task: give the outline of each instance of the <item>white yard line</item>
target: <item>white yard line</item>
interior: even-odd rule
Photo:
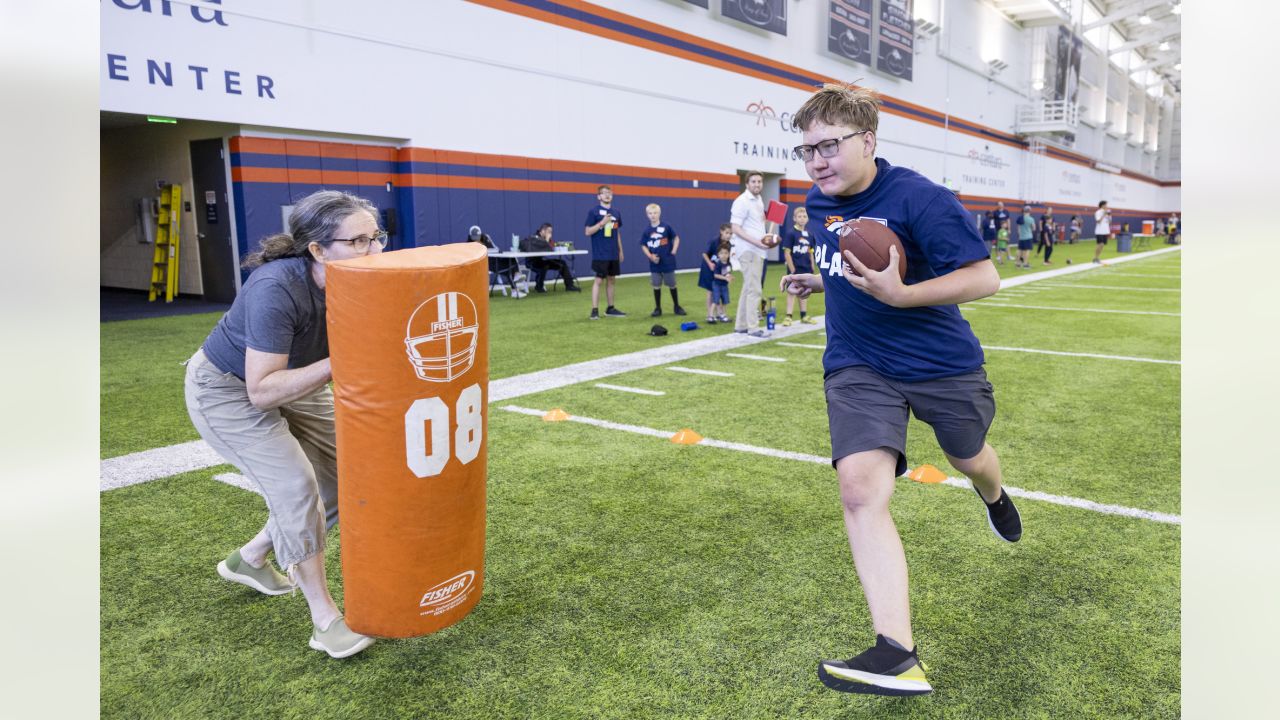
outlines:
[[[1142,519],[1163,523],[1181,525],[1181,518],[1177,515],[1095,502],[1090,500],[1023,489],[1006,485],[1004,489],[1011,496],[1024,498],[1106,514]],[[789,460],[801,461],[830,467],[832,460],[828,457],[732,442],[704,438],[698,445]],[[629,432],[669,440],[675,432],[613,422],[578,416],[570,416],[569,421],[601,428]],[[547,411],[507,405],[499,409],[530,416],[541,417]],[[943,484],[968,490],[973,488],[967,479],[948,477]]]
[[[666,392],[610,384],[604,383],[597,383],[593,386],[600,388],[643,395],[656,396],[664,396]]]
[[[1106,277],[1111,277],[1115,276],[1126,277],[1148,278],[1161,279],[1182,279],[1182,275],[1153,274],[1147,273],[1125,272],[1112,272],[1110,271],[1105,273]]]
[[[1062,283],[1058,284],[1047,284],[1042,287],[1061,289],[1089,289],[1152,292],[1172,292],[1177,293],[1181,292],[1180,288],[1152,288],[1134,287],[1080,284],[1076,283]]]
[[[717,377],[734,377],[733,373],[676,366],[668,366],[667,370],[692,374],[705,375]]]
[[[777,362],[788,362],[785,358],[747,354],[733,353],[726,353],[726,356],[730,357],[760,361]]]
[[[1180,365],[1181,361],[1138,357],[1109,355],[1103,354],[1070,352],[1025,348],[982,345],[983,350],[1006,351],[1076,357],[1081,357],[1124,361]]]
[[[775,344],[780,346],[812,349],[825,350],[827,346],[823,345],[799,343],[780,341]]]
[[[142,483],[226,463],[203,439],[107,459],[100,462],[100,490],[105,491]]]
[[[1007,303],[997,303],[982,301],[962,305],[960,309],[964,309],[968,306],[981,307],[1016,308],[1052,311],[1085,312],[1114,314],[1145,315],[1177,317],[1181,317],[1180,313],[1149,311],[1135,311],[1106,309],[1042,306]]]

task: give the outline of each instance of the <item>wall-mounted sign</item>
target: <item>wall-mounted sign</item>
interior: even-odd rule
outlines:
[[[782,35],[787,35],[786,0],[721,0],[721,14],[726,17]]]
[[[871,66],[872,27],[872,0],[830,0],[828,14],[828,50],[841,57]]]
[[[913,52],[914,38],[912,12],[914,0],[880,0],[880,10],[876,70],[911,82],[913,75]]]

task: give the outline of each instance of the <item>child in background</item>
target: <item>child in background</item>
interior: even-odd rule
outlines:
[[[713,274],[713,288],[712,292],[713,310],[718,321],[722,323],[729,322],[731,318],[727,317],[727,306],[730,302],[729,293],[729,285],[732,280],[732,269],[730,263],[730,248],[727,244],[722,246],[718,249]]]
[[[786,266],[789,274],[804,273],[813,274],[812,255],[812,240],[809,232],[806,228],[808,220],[807,209],[800,207],[793,212],[793,227],[784,231],[782,244]],[[782,322],[782,326],[790,326],[792,322],[792,315],[796,298],[792,293],[787,293],[787,301],[786,316]],[[807,317],[807,298],[800,298],[800,323],[805,324],[815,324],[815,321]]]
[[[997,262],[1002,265],[1008,257],[1009,235],[1009,229],[1008,220],[1004,220],[997,232],[996,247]]]
[[[707,324],[714,324],[718,321],[713,298],[715,268],[719,250],[722,247],[729,248],[732,236],[732,226],[728,222],[720,225],[718,238],[711,240],[702,255],[702,264],[697,285],[707,291],[706,307],[707,311]]]
[[[676,258],[679,246],[679,236],[669,223],[663,223],[661,219],[661,208],[657,203],[650,203],[645,209],[650,226],[641,233],[640,248],[650,262],[650,273],[655,307],[650,316],[657,317],[662,315],[661,304],[661,288],[664,284],[669,290],[673,305],[674,314],[680,316],[686,315],[686,311],[679,304],[675,273],[677,263]]]

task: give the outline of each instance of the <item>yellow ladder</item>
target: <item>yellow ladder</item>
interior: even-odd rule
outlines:
[[[157,228],[149,294],[149,301],[154,301],[163,293],[165,301],[171,303],[178,290],[178,281],[181,204],[181,185],[169,184],[162,188],[157,219]]]

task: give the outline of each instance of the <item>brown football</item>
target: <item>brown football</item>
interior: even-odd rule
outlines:
[[[890,258],[889,251],[890,246],[896,246],[898,251],[898,267],[900,278],[905,279],[907,266],[904,248],[896,234],[885,225],[874,220],[860,219],[845,224],[839,232],[841,254],[848,250],[861,262],[872,270],[881,271],[888,267]],[[854,274],[858,274],[856,270],[850,269]]]

